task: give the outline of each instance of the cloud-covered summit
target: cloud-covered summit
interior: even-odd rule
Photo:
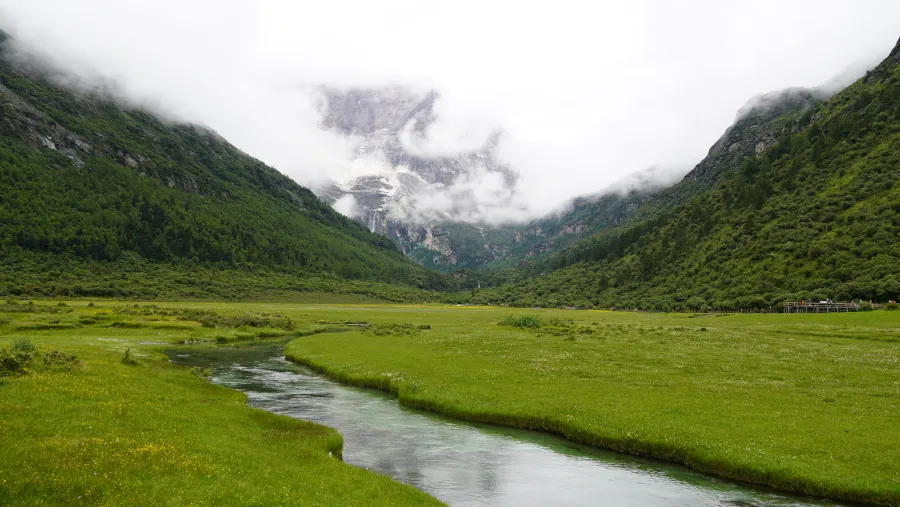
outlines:
[[[438,119],[434,106],[440,95],[435,91],[417,92],[405,87],[393,86],[380,88],[347,88],[321,87],[319,102],[322,127],[346,138],[353,148],[349,170],[330,185],[320,189],[319,193],[340,211],[363,222],[373,231],[388,234],[399,227],[422,225],[437,221],[458,221],[488,223],[514,220],[509,211],[515,209],[517,173],[499,160],[496,151],[506,135],[499,129],[494,129],[486,136],[479,138],[462,133],[454,140],[432,135]]]
[[[454,175],[455,189],[420,198],[419,209],[497,221],[537,217],[580,195],[597,193],[632,173],[657,164],[688,167],[700,160],[716,137],[734,121],[734,110],[759,91],[820,84],[854,62],[881,60],[886,45],[895,43],[900,4],[894,0],[871,0],[864,6],[849,0],[760,0],[749,10],[745,4],[702,0],[683,5],[657,0],[594,3],[564,0],[551,6],[501,0],[441,2],[336,0],[316,3],[261,0],[0,0],[0,26],[34,51],[51,56],[61,71],[78,74],[82,82],[95,82],[97,77],[117,83],[117,95],[132,103],[147,104],[175,119],[207,125],[239,148],[307,186],[320,188],[333,181],[347,183],[385,162],[373,156],[360,156],[360,135],[325,127],[315,88],[324,83],[337,90],[408,90],[415,95],[414,106],[427,102],[430,90],[439,90],[430,109],[435,118],[414,119],[394,136],[406,155],[429,159],[481,152],[499,125],[509,133],[490,145],[491,161],[515,171],[515,192],[510,193],[505,176],[488,168]],[[388,158],[392,176],[409,180],[412,175],[426,179],[423,171],[398,171]],[[760,26],[792,26],[760,35]],[[460,205],[450,209],[447,195]]]

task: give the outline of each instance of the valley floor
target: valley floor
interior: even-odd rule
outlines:
[[[900,312],[818,315],[677,315],[416,305],[217,303],[161,303],[138,305],[107,301],[0,305],[0,350],[26,338],[39,349],[24,374],[0,377],[0,504],[123,504],[425,504],[436,500],[414,489],[338,461],[342,438],[331,429],[248,408],[243,395],[218,386],[169,363],[160,351],[184,340],[237,345],[271,337],[292,340],[286,355],[345,382],[391,391],[402,403],[462,418],[552,432],[584,443],[683,463],[702,471],[802,493],[891,505],[900,502],[900,424]],[[55,349],[79,358],[71,370],[48,353]],[[325,329],[350,325],[352,332],[316,334]],[[136,365],[123,364],[122,357],[129,348]]]
[[[212,328],[184,318],[207,318],[211,316],[160,315],[120,303],[68,303],[63,307],[41,302],[34,304],[0,305],[0,349],[27,338],[39,351],[24,375],[0,377],[0,505],[417,505],[440,504],[424,493],[383,476],[344,464],[339,459],[343,440],[336,430],[247,407],[245,394],[212,384],[182,367],[171,365],[160,349],[182,340],[241,341],[255,336],[315,332],[318,326],[302,326],[289,330],[267,327],[221,327],[250,322],[219,322]],[[78,358],[70,372],[65,365],[45,363],[51,349]],[[128,365],[121,361],[127,349],[136,364]],[[279,325],[278,320],[252,322]]]
[[[468,307],[451,309],[390,307],[378,310],[346,309],[316,310],[332,320],[367,320],[374,324],[364,331],[297,338],[287,349],[288,357],[347,383],[382,389],[397,394],[401,403],[465,419],[557,433],[577,442],[678,462],[711,474],[811,495],[890,505],[900,504],[900,341],[900,311],[821,315],[727,315],[645,314],[590,311],[526,310]],[[499,326],[503,322],[538,327]],[[410,329],[389,325],[403,323],[414,324]]]

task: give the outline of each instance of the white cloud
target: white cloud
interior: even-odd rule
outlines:
[[[338,212],[346,216],[352,217],[357,215],[359,211],[356,199],[353,194],[346,194],[335,201],[332,206]]]
[[[115,80],[130,100],[158,104],[175,116],[207,124],[242,149],[305,184],[319,186],[327,177],[346,176],[361,168],[349,162],[355,142],[318,129],[319,111],[309,89],[320,84],[355,86],[402,84],[421,90],[438,89],[442,96],[435,109],[440,121],[430,129],[428,138],[407,140],[425,152],[440,153],[474,145],[495,127],[503,127],[511,136],[502,144],[503,157],[520,172],[521,195],[507,196],[485,174],[454,183],[448,195],[473,200],[492,217],[515,217],[552,209],[566,198],[597,191],[632,173],[656,165],[687,168],[701,159],[749,97],[789,86],[816,86],[847,70],[874,63],[889,52],[897,38],[900,3],[893,0],[761,0],[752,4],[709,0],[686,3],[660,0],[593,2],[563,0],[552,4],[505,1],[334,0],[329,2],[257,0],[0,0],[0,25],[25,44],[51,55],[62,67]],[[444,210],[455,205],[433,196],[422,200],[424,209]]]

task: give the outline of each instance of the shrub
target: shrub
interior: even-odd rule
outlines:
[[[144,323],[136,322],[121,321],[117,322],[111,323],[111,327],[118,328],[133,329],[137,329],[146,328],[150,326]]]
[[[56,369],[60,369],[66,371],[71,371],[78,363],[76,356],[53,349],[46,353],[43,358],[44,365],[49,368]]]
[[[26,338],[22,338],[20,339],[16,339],[13,344],[12,349],[13,352],[20,353],[27,355],[33,358],[37,355],[37,348],[31,341]]]
[[[0,316],[0,325],[3,325],[8,324],[13,321],[11,317],[4,316]]]
[[[0,305],[0,312],[15,313],[68,313],[73,312],[71,308],[63,307],[65,308],[40,305],[34,305],[32,301],[27,304],[20,304],[13,301],[8,301],[4,304]]]
[[[872,311],[873,309],[873,305],[867,302],[862,302],[859,306],[859,311]]]
[[[394,335],[394,336],[407,335],[414,335],[419,333],[422,328],[418,326],[414,326],[410,324],[370,324],[361,329],[363,332],[373,334],[377,336]]]
[[[218,321],[218,317],[213,315],[204,315],[200,317],[199,316],[198,321],[202,327],[207,328],[215,328]]]
[[[138,364],[136,360],[131,356],[130,352],[130,348],[127,348],[121,360],[122,364],[133,366]]]
[[[574,326],[575,321],[571,320],[567,320],[558,318],[555,318],[546,323],[546,324],[550,326],[565,328],[569,328]],[[545,323],[541,322],[541,326]],[[529,327],[528,325],[523,327]]]
[[[885,311],[895,311],[899,309],[900,309],[900,305],[899,307],[897,303],[889,303],[884,306]]]
[[[28,339],[19,339],[14,342],[13,347],[0,349],[0,376],[15,375],[23,374],[28,372],[28,367],[37,355],[37,349]]]
[[[127,307],[118,309],[118,313],[133,315],[155,315],[174,316],[184,320],[190,320],[198,322],[205,328],[237,328],[242,327],[267,328],[276,328],[288,331],[295,329],[295,323],[289,318],[277,315],[249,313],[238,316],[225,316],[206,310],[188,309],[182,310],[159,308],[154,305],[135,310]]]
[[[275,338],[285,336],[289,333],[286,331],[275,329],[273,330],[263,330],[258,332],[257,335],[258,338]]]
[[[525,315],[523,316],[506,316],[500,323],[500,325],[514,327],[537,329],[543,326],[543,321],[539,316],[533,315]]]
[[[211,368],[192,367],[190,371],[191,374],[197,376],[208,379],[212,377],[212,372]]]
[[[8,348],[2,348],[0,351],[0,376],[17,375],[25,372],[25,369],[29,362],[28,358],[14,352]]]

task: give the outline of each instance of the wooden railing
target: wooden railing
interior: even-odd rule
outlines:
[[[860,309],[860,304],[855,302],[849,303],[821,302],[796,302],[790,301],[784,303],[784,313],[821,313],[844,312],[858,312]]]

